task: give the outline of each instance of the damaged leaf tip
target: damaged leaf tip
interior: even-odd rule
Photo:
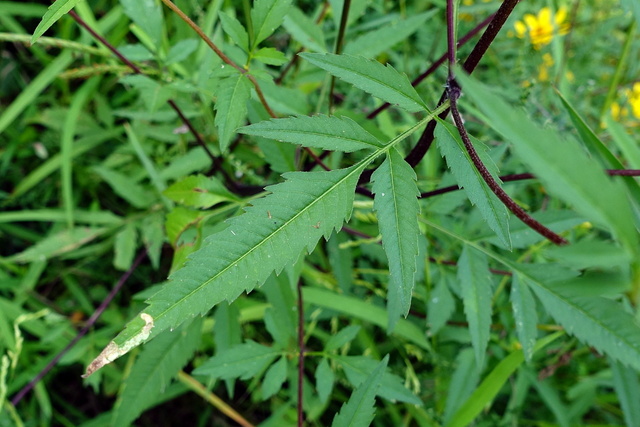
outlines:
[[[145,313],[141,313],[140,316],[145,323],[140,332],[125,342],[122,346],[119,346],[112,340],[103,351],[88,365],[85,373],[81,378],[86,378],[104,366],[112,362],[130,351],[130,350],[144,342],[149,336],[154,325],[154,321],[153,317]]]

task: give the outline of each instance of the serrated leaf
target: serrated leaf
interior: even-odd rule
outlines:
[[[231,379],[235,378],[248,379],[257,375],[275,360],[275,358],[283,353],[281,349],[261,345],[253,341],[247,341],[246,343],[235,346],[214,356],[206,361],[192,372],[195,375],[202,375],[222,379]]]
[[[313,117],[304,116],[276,119],[261,122],[244,127],[237,132],[271,139],[279,141],[302,145],[308,147],[334,151],[351,152],[363,149],[379,148],[383,146],[381,142],[351,119],[344,117],[318,115]]]
[[[113,413],[112,425],[123,426],[129,425],[133,421],[164,392],[171,380],[189,360],[199,345],[202,328],[202,318],[197,318],[191,323],[173,332],[166,332],[144,348],[131,368],[131,372],[125,381],[123,390],[119,394]]]
[[[252,51],[261,42],[273,33],[281,24],[285,16],[288,12],[291,4],[291,0],[256,0],[251,13],[254,36],[252,43]]]
[[[464,306],[465,315],[469,324],[469,330],[473,347],[475,351],[477,366],[482,368],[490,335],[492,305],[492,282],[487,260],[485,255],[472,247],[465,245],[458,261],[458,280],[462,295]]]
[[[284,27],[294,39],[303,46],[311,51],[318,52],[326,52],[326,48],[324,36],[322,28],[296,7],[292,6],[289,11],[283,22]]]
[[[334,359],[341,365],[349,382],[356,387],[362,384],[378,365],[377,361],[365,356],[336,356]],[[381,380],[381,386],[378,391],[378,395],[393,402],[398,401],[418,405],[422,405],[420,399],[416,396],[403,385],[403,381],[400,377],[389,372],[385,372]]]
[[[246,52],[249,53],[249,38],[247,32],[243,26],[236,18],[229,15],[224,12],[219,12],[219,15],[223,30],[238,46]]]
[[[277,393],[282,387],[282,385],[286,379],[287,375],[287,361],[286,357],[281,357],[278,361],[271,366],[267,371],[262,382],[262,399],[265,400]]]
[[[423,25],[426,20],[432,17],[440,10],[434,7],[432,10],[403,19],[398,20],[390,24],[377,28],[362,35],[347,44],[343,53],[354,55],[360,55],[364,57],[373,58],[402,41],[406,39]]]
[[[243,74],[238,74],[224,79],[220,82],[215,107],[216,113],[214,123],[218,131],[219,142],[221,151],[225,151],[231,141],[231,137],[237,128],[244,123],[247,112],[247,102],[250,96],[251,84]]]
[[[328,399],[331,394],[335,380],[335,375],[329,364],[327,358],[323,358],[321,362],[318,365],[315,372],[316,388],[318,395],[318,397],[322,403],[326,403]]]
[[[137,233],[134,225],[130,223],[115,235],[114,250],[114,259],[113,263],[115,268],[122,271],[128,270],[132,264],[135,254]]]
[[[536,302],[528,287],[522,281],[517,273],[513,277],[510,294],[513,314],[515,322],[517,336],[521,344],[526,361],[530,362],[533,355],[533,351],[537,337],[537,324],[538,318],[536,308]]]
[[[265,198],[255,200],[246,213],[229,221],[229,226],[224,230],[208,237],[197,252],[193,253],[186,266],[171,275],[169,283],[147,301],[149,305],[144,311],[156,321],[153,335],[166,329],[176,327],[186,319],[198,314],[204,314],[215,305],[223,301],[234,301],[243,291],[249,291],[262,284],[273,271],[279,272],[287,265],[295,261],[303,250],[311,250],[322,236],[329,237],[334,229],[339,229],[351,213],[355,187],[360,174],[368,162],[362,162],[354,167],[327,172],[288,173],[284,175],[287,181],[267,188],[273,193]],[[136,317],[114,341],[115,345],[120,345],[138,334],[143,326]]]
[[[81,0],[56,0],[47,10],[42,19],[31,36],[31,44],[33,44],[54,24],[74,7]]]
[[[374,197],[374,209],[376,210],[384,249],[388,259],[390,275],[388,289],[388,301],[389,323],[388,330],[392,331],[399,317],[407,315],[411,305],[412,290],[414,286],[418,251],[418,237],[420,233],[418,225],[418,216],[420,209],[417,198],[420,193],[416,183],[416,176],[413,170],[396,149],[391,149],[385,160],[372,175]]]
[[[275,49],[271,47],[265,47],[261,48],[252,55],[252,58],[266,64],[277,66],[284,64],[288,61],[287,57],[282,52]]]
[[[430,329],[430,333],[433,337],[441,328],[445,326],[447,321],[449,320],[455,309],[455,301],[446,282],[446,278],[442,277],[430,294],[427,304],[427,323]]]
[[[203,175],[196,175],[194,176],[189,176],[173,184],[163,191],[163,195],[176,202],[183,205],[199,208],[209,208],[219,203],[236,199],[216,177],[207,177]]]
[[[327,71],[333,75],[385,101],[398,106],[410,112],[429,111],[424,101],[413,87],[405,74],[397,71],[390,65],[385,66],[376,61],[357,56],[313,53],[301,53],[300,56],[315,65]]]
[[[630,254],[638,254],[638,234],[635,228],[632,212],[622,183],[613,180],[607,176],[595,160],[586,156],[583,149],[572,141],[563,139],[557,131],[541,128],[534,124],[525,113],[510,106],[484,86],[460,72],[457,78],[463,85],[464,92],[490,120],[491,126],[512,143],[517,155],[545,185],[551,193],[571,204],[580,213],[595,223],[610,230],[623,245]]]
[[[634,317],[625,311],[619,303],[604,297],[585,297],[577,296],[550,282],[536,277],[537,271],[519,265],[522,281],[532,289],[547,311],[565,330],[587,344],[592,346],[598,351],[636,369],[640,369],[640,325]]]
[[[493,230],[500,241],[506,248],[511,249],[511,238],[509,232],[509,217],[508,210],[488,186],[473,163],[455,127],[445,122],[439,121],[435,131],[435,135],[439,150],[445,158],[450,169],[455,177],[459,186],[463,188],[469,199],[477,208],[489,227]],[[479,156],[494,178],[498,178],[496,168],[488,157],[480,144],[476,148]],[[476,141],[472,141],[475,145]]]
[[[367,378],[354,392],[348,401],[341,408],[339,412],[334,418],[332,425],[334,427],[365,427],[369,426],[374,417],[375,409],[374,407],[376,394],[381,382],[383,374],[388,362],[389,356],[387,355],[376,367]]]
[[[359,331],[360,331],[361,327],[357,325],[351,325],[344,328],[335,334],[331,335],[325,346],[324,351],[329,352],[336,350],[354,339]]]

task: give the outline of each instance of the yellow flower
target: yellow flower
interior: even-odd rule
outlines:
[[[622,122],[629,117],[630,113],[637,119],[640,119],[640,82],[636,82],[631,89],[627,89],[623,92],[626,98],[626,102],[621,105],[614,101],[611,105],[611,111],[612,117],[615,121]]]
[[[568,33],[570,27],[569,24],[564,22],[567,16],[567,12],[565,8],[560,8],[557,13],[553,16],[550,8],[544,7],[539,12],[537,16],[530,14],[526,14],[523,18],[524,22],[518,20],[514,25],[516,34],[519,38],[523,38],[528,34],[535,49],[539,49],[544,46],[550,43],[555,34],[563,35]]]

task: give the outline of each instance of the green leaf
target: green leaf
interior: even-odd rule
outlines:
[[[202,327],[202,319],[198,318],[173,333],[168,331],[158,336],[156,340],[144,347],[134,364],[129,375],[126,379],[123,388],[119,394],[113,413],[112,425],[124,426],[128,425],[138,417],[142,411],[157,400],[169,384],[171,380],[193,355],[200,342]]]
[[[70,11],[80,0],[56,0],[49,8],[36,28],[29,43],[34,44],[40,36],[41,36],[56,22],[64,15]]]
[[[324,348],[324,352],[330,352],[338,349],[354,339],[359,331],[360,331],[361,327],[357,325],[350,325],[340,330],[338,333],[331,335]]]
[[[524,356],[522,350],[516,350],[500,361],[490,373],[475,390],[471,396],[462,404],[450,421],[445,424],[445,427],[464,427],[469,426],[476,417],[490,404],[509,378],[524,361]],[[533,351],[538,351],[546,346],[562,335],[562,332],[557,332],[538,341]]]
[[[572,141],[561,138],[560,132],[537,127],[525,113],[510,106],[484,86],[460,72],[458,77],[467,95],[489,119],[493,128],[503,135],[507,141],[512,143],[518,156],[544,184],[550,192],[571,204],[580,213],[598,225],[608,228],[620,241],[630,254],[638,254],[638,234],[635,228],[631,209],[622,183],[613,180],[607,176],[596,161],[586,156],[583,149]]]
[[[219,15],[223,30],[243,51],[249,53],[249,38],[247,32],[243,26],[236,18],[229,15],[223,12],[219,12]]]
[[[360,386],[380,363],[375,360],[364,356],[336,356],[334,359],[341,365],[349,382],[355,387]],[[393,402],[397,401],[404,402],[416,405],[422,405],[422,401],[403,385],[403,379],[389,372],[384,372],[381,381],[381,386],[378,390],[378,395]]]
[[[162,40],[162,32],[164,27],[165,29],[161,5],[160,3],[153,0],[119,0],[124,12],[146,35],[150,37],[154,47],[159,50]]]
[[[300,56],[315,65],[327,71],[333,75],[387,102],[397,105],[410,112],[428,111],[426,104],[412,86],[406,75],[397,71],[390,65],[385,66],[376,61],[356,56],[313,53],[301,53]]]
[[[640,149],[637,140],[633,136],[628,134],[626,128],[609,117],[605,117],[605,122],[607,129],[613,140],[620,150],[624,158],[628,163],[631,168],[640,169]],[[623,165],[619,164],[614,166],[615,168],[624,169]]]
[[[225,151],[231,141],[231,137],[235,131],[245,120],[247,112],[247,101],[250,96],[251,85],[247,78],[241,74],[237,74],[221,81],[217,95],[217,100],[215,106],[216,113],[214,121],[215,125],[218,130],[218,134],[221,151]]]
[[[511,238],[509,232],[509,217],[508,210],[488,186],[475,166],[463,143],[457,130],[453,125],[440,120],[435,131],[435,135],[439,150],[446,159],[448,165],[456,179],[458,185],[464,189],[470,201],[478,208],[481,215],[489,227],[493,230],[500,241],[506,248],[511,249]],[[474,139],[472,141],[480,158],[495,179],[499,182],[497,169],[487,154],[482,143]]]
[[[431,10],[420,14],[414,15],[406,19],[401,19],[368,32],[349,42],[345,48],[344,53],[354,55],[358,55],[369,58],[373,58],[385,51],[391,48],[398,43],[406,39],[424,25],[425,21],[433,16],[439,11],[438,7]]]
[[[147,253],[154,268],[159,269],[162,246],[165,240],[164,229],[164,220],[162,212],[156,212],[145,216],[142,222],[141,229],[142,239],[147,249]]]
[[[532,289],[547,311],[568,333],[574,335],[582,341],[594,347],[597,351],[608,355],[612,358],[636,369],[640,369],[640,325],[634,317],[625,311],[620,304],[607,298],[599,297],[585,297],[577,296],[546,280],[536,277],[538,268],[534,269],[527,266],[520,266],[523,282]]]
[[[326,52],[325,38],[321,27],[308,17],[296,7],[292,6],[289,11],[283,22],[283,26],[296,41],[309,50],[315,52]]]
[[[458,353],[455,362],[456,367],[453,373],[449,384],[445,408],[444,417],[445,424],[447,423],[474,391],[480,378],[480,371],[477,365],[473,350],[467,347]]]
[[[155,325],[152,334],[176,327],[187,318],[199,313],[205,313],[215,305],[223,301],[233,301],[244,291],[249,291],[262,284],[273,271],[280,272],[284,267],[297,259],[303,249],[312,250],[321,236],[329,237],[334,229],[339,229],[351,213],[355,187],[360,174],[367,163],[363,162],[354,167],[329,172],[289,173],[284,175],[288,181],[268,188],[273,194],[255,201],[245,214],[230,220],[227,228],[207,238],[200,249],[192,255],[186,266],[173,274],[169,283],[151,298],[145,312],[154,319]],[[120,345],[139,333],[143,325],[136,317],[115,340],[116,345]]]
[[[491,301],[493,285],[486,255],[470,246],[464,246],[458,262],[458,282],[462,295],[462,301],[464,305],[464,313],[469,323],[469,332],[471,336],[471,342],[476,353],[476,360],[478,368],[482,368],[491,329]]]
[[[538,318],[536,310],[536,302],[528,287],[522,281],[518,274],[513,275],[511,290],[511,302],[516,328],[516,333],[523,349],[525,360],[529,363],[532,358],[537,336],[537,326]]]
[[[166,216],[165,227],[167,238],[170,244],[175,247],[178,245],[178,241],[180,237],[188,228],[197,224],[205,215],[203,212],[189,209],[179,206],[177,206],[170,211]]]
[[[376,210],[384,249],[388,259],[390,275],[388,289],[388,303],[389,321],[388,330],[392,332],[398,317],[407,315],[411,305],[412,291],[415,283],[418,249],[418,237],[420,233],[417,220],[420,210],[417,198],[420,193],[416,183],[416,176],[413,170],[396,149],[390,149],[385,160],[372,175],[373,191],[375,195],[374,208]]]
[[[248,379],[257,375],[261,372],[283,353],[281,349],[261,345],[253,341],[249,341],[243,344],[237,345],[209,359],[193,371],[193,375],[199,375],[208,376],[218,379],[231,379],[235,378]]]
[[[387,355],[377,366],[368,377],[354,392],[348,401],[341,408],[339,412],[334,418],[332,426],[337,427],[368,427],[373,420],[375,412],[375,397],[380,386],[383,373],[387,366],[389,356]]]
[[[198,47],[199,43],[198,39],[191,38],[179,41],[171,47],[164,61],[165,65],[169,65],[180,62],[184,60],[195,51]]]
[[[200,208],[208,208],[220,203],[227,201],[235,200],[235,198],[217,178],[213,177],[207,177],[201,174],[193,176],[189,176],[173,184],[162,193],[170,199],[180,204]]]
[[[252,55],[253,59],[255,59],[266,64],[271,65],[277,66],[282,65],[288,62],[287,57],[282,52],[275,49],[271,47],[265,47],[261,48]]]
[[[240,133],[268,138],[284,142],[303,145],[307,147],[346,152],[351,152],[363,149],[381,148],[383,144],[376,138],[351,119],[344,117],[319,115],[311,117],[303,116],[269,120],[250,125],[239,129]]]
[[[129,223],[120,231],[116,234],[114,246],[114,251],[115,255],[114,260],[114,267],[122,271],[128,270],[132,264],[135,254],[137,233],[135,225]]]
[[[447,284],[445,275],[444,277],[443,275],[429,295],[427,303],[427,323],[430,329],[430,333],[433,337],[442,328],[451,317],[455,310],[455,301]]]
[[[614,388],[620,402],[623,412],[625,421],[627,426],[635,426],[640,425],[640,405],[638,405],[638,396],[640,396],[640,382],[637,371],[625,366],[618,362],[611,360],[610,362],[612,371]]]
[[[217,354],[223,353],[233,347],[242,343],[242,336],[241,323],[239,319],[239,311],[235,304],[219,304],[215,312],[214,319],[213,337]],[[231,379],[225,380],[226,386],[229,396],[233,396],[235,382]]]
[[[262,399],[265,400],[277,393],[281,388],[287,376],[287,357],[282,357],[268,369],[262,381]]]
[[[54,233],[51,235],[43,238],[38,242],[19,253],[6,258],[16,262],[24,263],[51,258],[65,254],[77,249],[107,232],[108,228],[74,227],[76,228],[67,229]]]
[[[272,34],[281,24],[285,16],[288,12],[291,4],[291,0],[255,0],[251,15],[253,27],[254,39],[252,42],[252,51],[256,48],[258,44]]]
[[[610,242],[600,241],[580,241],[567,246],[556,246],[546,248],[544,255],[563,264],[577,269],[598,268],[609,269],[628,265],[630,259],[628,253],[622,248]]]
[[[318,395],[318,397],[322,403],[326,403],[328,400],[334,385],[335,379],[335,375],[329,364],[327,358],[323,358],[321,362],[318,365],[315,372],[316,388]]]
[[[599,154],[598,159],[600,159],[604,167],[608,168],[623,169],[624,167],[620,162],[600,139],[568,101],[560,92],[556,91],[563,105],[569,114],[569,116],[581,139],[590,152],[594,152]]]
[[[388,324],[388,315],[385,309],[364,301],[359,298],[342,295],[336,293],[321,289],[309,287],[303,287],[304,302],[312,304],[345,314],[353,318],[361,319],[385,329]],[[431,352],[431,347],[426,338],[424,331],[413,323],[405,319],[400,319],[392,335],[401,337],[426,350]]]
[[[124,199],[136,208],[143,209],[148,207],[157,200],[154,196],[152,192],[150,192],[131,178],[117,171],[101,166],[96,166],[92,169],[105,181],[106,181],[116,194]]]

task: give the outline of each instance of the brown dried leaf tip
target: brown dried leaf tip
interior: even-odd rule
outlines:
[[[145,324],[140,332],[125,342],[122,346],[119,346],[112,340],[103,351],[88,365],[85,373],[81,378],[86,378],[102,367],[112,362],[143,342],[148,338],[154,325],[154,321],[153,317],[145,313],[141,313],[140,316],[143,320]]]

